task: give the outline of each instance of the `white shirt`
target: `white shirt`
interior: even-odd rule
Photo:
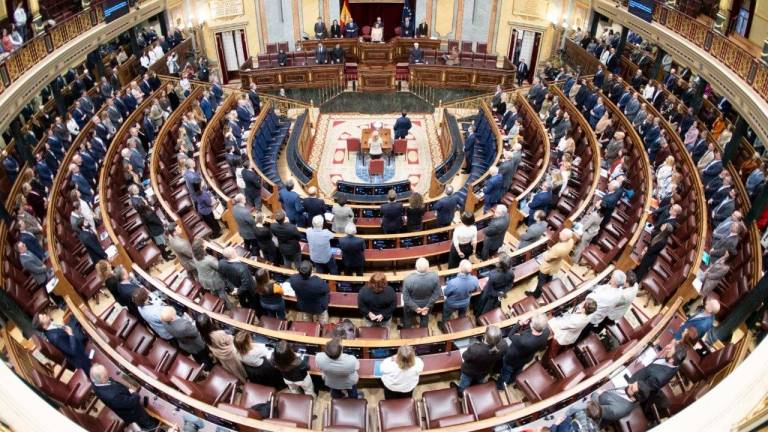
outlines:
[[[240,359],[243,364],[254,367],[258,367],[262,365],[263,361],[271,357],[271,352],[265,345],[251,342],[251,350],[246,353],[241,355]]]
[[[559,345],[566,346],[575,343],[582,330],[584,329],[589,322],[589,317],[581,313],[576,314],[566,314],[549,320],[549,326],[553,333],[553,336]]]
[[[623,318],[629,310],[633,302],[637,295],[639,288],[639,284],[636,283],[632,286],[622,289],[618,302],[614,308],[612,313],[609,313],[608,318],[615,322],[616,322]]]
[[[180,87],[186,92],[190,91],[191,87],[191,85],[188,79],[186,77],[182,79],[181,79],[179,83]]]
[[[461,245],[471,243],[477,241],[477,229],[475,225],[467,226],[463,224],[459,224],[454,230],[453,237],[453,244],[457,249]]]
[[[161,46],[159,44],[153,48],[153,52],[154,52],[157,59],[159,59],[163,57],[164,56],[164,52]]]
[[[21,6],[14,11],[14,19],[17,26],[22,26],[26,24],[27,20],[27,15],[25,11]]]
[[[148,55],[142,55],[140,58],[140,63],[145,69],[149,67],[151,63],[150,64],[150,59]]]
[[[391,391],[405,393],[413,390],[418,383],[420,374],[423,370],[424,366],[423,361],[416,356],[414,364],[410,369],[403,370],[398,366],[394,356],[383,360],[380,366],[381,376],[381,380],[385,387]]]
[[[586,297],[593,299],[597,304],[597,308],[589,317],[590,324],[599,325],[606,317],[617,315],[615,309],[622,298],[622,291],[607,284],[603,284],[596,287],[594,291]]]
[[[157,60],[158,57],[157,56],[155,51],[153,50],[149,50],[147,56],[148,54],[150,64],[154,64]]]
[[[68,130],[71,135],[78,135],[80,131],[80,128],[73,118],[72,120],[72,118],[67,121],[66,125]]]
[[[369,143],[370,148],[369,153],[372,155],[381,155],[383,152],[382,146],[383,144],[381,137],[370,137],[368,145]]]
[[[93,211],[88,202],[80,198],[79,200],[80,204],[79,209],[81,214],[83,218],[91,227],[95,227],[94,216]]]
[[[656,88],[650,85],[646,85],[644,89],[642,94],[643,98],[649,101],[653,98]]]

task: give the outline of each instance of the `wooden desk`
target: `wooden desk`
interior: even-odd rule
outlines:
[[[383,142],[382,149],[384,153],[391,152],[393,146],[392,133],[392,129],[382,127],[379,131],[380,136]],[[375,129],[371,128],[363,128],[361,138],[361,151],[365,153],[369,152],[370,148],[368,142]]]
[[[360,91],[379,92],[387,92],[394,91],[396,87],[396,65],[387,65],[373,66],[360,64],[358,67],[358,78]]]

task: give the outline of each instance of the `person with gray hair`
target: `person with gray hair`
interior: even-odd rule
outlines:
[[[482,248],[480,252],[480,258],[484,260],[497,253],[499,249],[503,246],[505,237],[509,227],[510,221],[507,206],[503,204],[499,204],[494,208],[493,217],[484,231],[485,237]]]
[[[532,360],[537,353],[547,348],[550,333],[548,325],[548,320],[546,315],[539,313],[531,318],[527,329],[515,333],[508,337],[508,346],[503,356],[502,363],[501,376],[497,383],[497,388],[503,389],[505,383],[508,385],[513,382],[518,374],[523,370],[524,366]]]
[[[407,328],[411,327],[414,316],[418,314],[420,322],[420,327],[427,327],[429,320],[429,315],[432,307],[441,294],[441,290],[437,273],[429,270],[429,263],[426,258],[421,257],[417,260],[415,265],[416,271],[408,275],[404,280],[402,294],[404,307],[403,314],[403,326]]]
[[[362,276],[364,271],[365,257],[364,258],[365,248],[365,240],[356,236],[357,232],[356,226],[352,223],[348,223],[344,229],[346,236],[339,239],[339,245],[342,255],[342,262],[343,270],[345,275],[350,275],[354,274],[358,276]]]
[[[306,230],[306,235],[309,251],[310,260],[314,264],[316,272],[323,273],[338,274],[337,266],[331,248],[330,241],[335,235],[328,230],[323,228],[325,218],[321,215],[316,215],[311,219],[312,226]]]
[[[440,227],[448,226],[453,222],[456,211],[461,199],[458,194],[454,194],[454,190],[452,186],[448,185],[445,189],[445,196],[441,198],[434,204],[433,208],[436,213],[437,226]]]
[[[92,389],[97,398],[103,403],[128,425],[126,430],[131,432],[142,431],[152,431],[157,429],[159,425],[159,421],[148,415],[141,403],[141,398],[138,392],[138,388],[129,388],[118,382],[111,380],[105,367],[98,363],[94,363],[91,368],[89,376],[92,382]]]
[[[250,210],[246,205],[246,200],[244,194],[238,192],[233,199],[234,203],[232,210],[232,214],[237,224],[239,236],[243,239],[245,248],[249,252],[251,256],[255,258],[259,256],[259,248],[256,236],[256,223]]]
[[[462,355],[462,361],[460,379],[459,383],[451,382],[451,386],[457,389],[459,395],[461,398],[465,389],[473,385],[484,383],[489,375],[493,374],[495,367],[507,348],[507,344],[502,337],[500,329],[494,325],[488,325],[482,341],[475,342],[468,347]]]
[[[614,324],[610,317],[616,315],[616,309],[620,306],[623,297],[622,289],[626,282],[626,274],[621,270],[616,269],[612,274],[609,283],[597,285],[587,297],[595,301],[596,305],[596,309],[594,313],[590,314],[589,319],[590,324],[583,330],[582,337],[591,331],[599,333],[608,325]]]
[[[445,333],[444,323],[451,319],[454,312],[458,312],[460,318],[465,317],[471,296],[479,287],[478,278],[471,274],[472,270],[472,264],[469,260],[465,259],[460,261],[459,266],[459,273],[453,278],[448,281],[444,293],[445,299],[442,316],[443,322],[438,322],[438,326]]]

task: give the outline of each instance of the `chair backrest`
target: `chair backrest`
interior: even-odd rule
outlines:
[[[478,42],[476,45],[476,47],[475,52],[478,53],[486,54],[488,45],[487,43],[482,43]]]
[[[158,338],[153,344],[146,357],[147,362],[153,366],[156,371],[163,372],[169,368],[175,358],[178,350],[164,340]]]
[[[371,32],[371,26],[363,26],[362,29],[362,35],[365,36],[370,36]]]
[[[501,308],[497,308],[490,311],[480,315],[479,319],[482,324],[486,326],[494,324],[502,321],[508,319],[507,315],[503,312]]]
[[[278,411],[278,415],[277,419],[295,423],[297,427],[304,428],[312,428],[313,406],[314,400],[312,396],[302,394],[284,393],[277,394],[277,401],[276,406]]]
[[[393,144],[393,152],[397,154],[401,154],[406,152],[407,148],[407,140],[405,139],[396,139]]]
[[[648,422],[643,412],[641,407],[638,406],[628,415],[618,421],[620,432],[645,432],[648,426]]]
[[[467,317],[462,317],[454,319],[445,322],[445,328],[448,333],[454,333],[459,332],[465,330],[473,329],[475,327],[473,322]]]
[[[462,405],[458,397],[456,390],[452,388],[443,389],[427,391],[422,394],[422,399],[425,409],[428,429],[437,427],[438,421],[445,418],[461,414],[463,414]]]
[[[448,43],[448,51],[451,51],[453,48],[454,47],[458,48],[459,46],[459,41],[455,40],[449,40]]]
[[[360,151],[361,149],[361,142],[359,138],[354,137],[352,138],[347,138],[346,143],[347,141],[347,151]]]
[[[551,366],[550,370],[554,371],[558,378],[564,379],[573,375],[585,369],[577,357],[573,349],[571,349],[561,353],[557,356],[550,360]]]
[[[221,298],[210,293],[205,293],[202,297],[200,302],[200,306],[207,310],[212,312],[219,313],[223,310],[224,304]]]
[[[515,382],[517,387],[522,390],[530,401],[535,402],[543,399],[545,395],[554,384],[555,380],[544,368],[541,363],[537,361],[531,365],[518,375]]]
[[[399,27],[395,27],[394,31],[396,36],[401,36],[402,32],[402,27],[398,26]]]
[[[408,427],[418,428],[419,424],[417,416],[415,400],[408,398],[402,399],[380,400],[378,406],[378,420],[380,432],[387,432],[391,430],[402,428],[410,428]]]
[[[267,402],[273,398],[275,392],[274,388],[254,383],[245,383],[242,388],[242,392],[239,404],[241,407],[250,409],[252,407],[257,404]]]
[[[203,384],[202,389],[206,398],[210,404],[215,405],[220,402],[231,403],[234,395],[238,380],[234,375],[217,365],[210,372]]]
[[[348,427],[363,431],[367,428],[367,399],[332,399],[330,409],[329,424],[323,426]]]
[[[469,41],[462,41],[461,44],[461,51],[464,52],[472,52],[472,48],[473,42]]]
[[[155,339],[154,335],[142,325],[137,325],[127,338],[125,340],[124,345],[131,350],[145,356],[149,348]]]
[[[413,328],[404,328],[399,330],[399,334],[401,339],[412,339],[426,337],[430,337],[430,331],[428,327],[417,327]]]
[[[307,336],[319,337],[321,333],[321,325],[315,322],[299,321],[292,321],[290,325],[289,330],[294,332],[301,333]]]
[[[278,49],[277,43],[269,43],[266,45],[267,53],[270,54],[277,53]]]
[[[289,46],[287,41],[283,41],[278,43],[278,50],[282,50],[287,53],[289,50]]]
[[[369,175],[383,175],[384,167],[384,160],[382,159],[371,159],[369,162]]]
[[[464,398],[467,404],[467,408],[470,413],[474,415],[475,419],[478,420],[493,417],[496,410],[503,406],[499,393],[494,382],[487,382],[489,383],[471,386],[464,390]]]
[[[175,376],[187,380],[195,380],[200,374],[203,368],[203,366],[195,362],[188,357],[183,355],[176,357],[168,371],[168,376]]]
[[[382,339],[384,340],[389,338],[389,327],[359,327],[358,330],[360,338],[365,339]]]

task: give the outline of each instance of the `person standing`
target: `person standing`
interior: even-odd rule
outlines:
[[[445,196],[441,198],[435,203],[433,207],[436,213],[437,224],[439,228],[450,225],[454,219],[456,211],[461,200],[460,196],[454,193],[453,187],[449,185],[445,189]]]
[[[546,315],[538,314],[531,318],[529,328],[523,331],[510,336],[507,348],[503,355],[502,364],[501,376],[497,384],[497,388],[503,389],[503,384],[509,385],[538,352],[544,350],[547,346],[550,333]]]
[[[368,283],[362,288],[358,294],[358,308],[363,317],[363,321],[367,327],[389,327],[394,312],[396,308],[396,295],[394,290],[388,283],[384,273],[378,272],[372,275]]]
[[[324,352],[318,353],[315,358],[316,363],[318,368],[321,372],[326,386],[330,388],[331,397],[335,399],[344,397],[348,398],[357,399],[359,395],[357,388],[357,383],[359,379],[358,371],[360,366],[360,362],[355,356],[348,354],[342,352],[341,338],[333,338],[325,345]]]
[[[245,204],[246,202],[244,194],[238,193],[234,198],[234,205],[232,209],[232,213],[238,227],[238,232],[244,242],[245,247],[249,252],[252,257],[259,257],[259,249],[255,231],[256,229],[256,223],[249,209]]]
[[[264,314],[282,320],[286,320],[286,310],[282,287],[279,283],[271,279],[268,271],[260,267],[256,272],[256,290],[259,295],[260,303]]]
[[[499,204],[494,208],[493,217],[484,230],[485,237],[480,255],[481,260],[485,260],[496,254],[503,245],[506,234],[509,228],[510,220],[506,205]]]
[[[280,373],[285,383],[288,387],[291,393],[303,393],[310,396],[315,396],[314,387],[309,371],[309,364],[307,355],[297,355],[285,340],[278,341],[278,343],[271,357],[271,362]]]
[[[445,301],[443,307],[443,313],[442,315],[443,321],[438,323],[438,327],[445,332],[445,328],[444,323],[451,319],[453,312],[458,312],[459,318],[465,317],[471,296],[479,287],[478,278],[471,274],[472,270],[472,265],[469,260],[465,259],[459,263],[459,273],[453,278],[449,280],[444,291]]]
[[[181,317],[178,316],[175,309],[170,306],[165,306],[161,313],[160,318],[167,332],[172,335],[180,349],[193,357],[197,363],[205,364],[205,369],[208,370],[212,367],[213,363],[209,350],[196,326],[192,318],[185,314]]]
[[[46,339],[61,352],[65,356],[67,363],[75,368],[82,369],[86,374],[90,371],[91,365],[91,361],[85,349],[82,334],[74,330],[72,326],[55,324],[47,313],[39,313],[34,316],[33,321],[33,325],[38,331],[42,332]],[[72,324],[76,324],[75,320]]]
[[[477,229],[475,222],[474,214],[466,210],[461,217],[461,224],[454,229],[448,264],[449,268],[456,268],[462,259],[468,259],[475,254],[477,247]]]
[[[482,341],[476,342],[470,345],[462,355],[462,361],[460,379],[458,384],[452,381],[449,385],[457,389],[458,395],[463,398],[464,389],[476,384],[481,384],[485,382],[489,374],[493,372],[506,347],[500,331],[498,327],[490,324],[487,328]]]
[[[244,330],[239,330],[234,337],[234,344],[240,359],[246,371],[249,382],[251,382],[279,389],[285,387],[285,383],[281,379],[279,372],[270,362],[271,353],[264,344],[254,342],[250,333]]]
[[[324,280],[312,274],[312,264],[308,261],[302,261],[299,266],[298,273],[290,276],[288,280],[296,295],[297,301],[297,309],[305,315],[305,319],[325,325],[328,321],[328,315],[329,291],[327,284]]]
[[[24,2],[20,0],[17,5],[14,11],[14,17],[15,29],[18,32],[23,42],[27,40],[26,34],[28,17],[26,12],[24,8]]]
[[[183,237],[183,231],[180,225],[177,224],[166,228],[167,244],[171,252],[175,254],[188,276],[193,279],[197,279],[197,275],[191,243],[187,239]]]
[[[353,222],[354,216],[354,211],[347,205],[347,197],[341,195],[336,198],[331,211],[333,216],[332,227],[333,232],[338,233],[345,232],[345,229],[348,224]]]
[[[110,409],[129,426],[131,430],[155,431],[159,425],[159,421],[148,415],[141,403],[141,398],[136,388],[129,388],[118,382],[111,380],[105,367],[98,363],[92,365],[89,376],[92,382],[92,389],[96,396],[104,405]]]
[[[223,252],[223,258],[218,261],[218,270],[227,284],[230,290],[234,290],[237,294],[239,301],[241,307],[250,308],[256,310],[257,315],[261,315],[260,303],[255,290],[255,282],[248,266],[240,261],[236,250],[232,247],[227,247]]]
[[[325,23],[323,22],[321,17],[318,17],[316,22],[314,25],[314,35],[316,39],[323,39],[327,37],[327,31]]]
[[[324,224],[324,217],[321,215],[317,215],[312,218],[312,227],[306,230],[306,234],[310,259],[315,266],[316,271],[323,273],[338,274],[338,270],[331,246],[330,242],[335,236],[328,230],[323,228]]]
[[[397,234],[402,230],[403,224],[403,204],[400,202],[396,202],[397,194],[394,189],[390,189],[387,194],[388,202],[381,206],[382,222],[382,231],[386,234]]]
[[[437,273],[429,270],[429,263],[426,258],[421,257],[417,260],[415,265],[416,271],[408,275],[403,282],[403,292],[402,292],[404,308],[403,315],[403,326],[407,328],[411,327],[414,316],[419,315],[420,327],[427,327],[429,320],[429,315],[432,307],[441,294]]]
[[[219,262],[212,256],[206,253],[205,248],[205,241],[201,238],[196,238],[192,244],[193,260],[197,276],[197,280],[203,288],[205,290],[219,297],[223,300],[227,310],[231,310],[231,303],[228,296],[226,283],[219,271]]]
[[[544,253],[540,266],[537,285],[533,291],[526,291],[525,294],[530,295],[538,299],[541,295],[541,290],[544,285],[552,280],[554,275],[558,273],[563,263],[569,256],[574,244],[573,233],[571,230],[566,228],[561,231],[559,235],[559,242],[554,245]]]
[[[247,376],[243,365],[240,360],[234,344],[234,337],[223,330],[219,329],[214,322],[208,315],[200,314],[196,320],[196,326],[208,348],[224,369],[236,377],[241,382],[247,382]]]
[[[364,272],[365,258],[365,240],[356,236],[357,230],[355,224],[349,223],[345,229],[346,236],[339,239],[339,245],[342,255],[342,264],[345,275],[353,275],[362,276]]]
[[[407,116],[407,112],[402,112],[401,117],[397,119],[393,127],[394,131],[394,139],[404,139],[407,135],[412,126],[411,120]]]
[[[409,198],[409,206],[405,208],[406,216],[406,232],[413,232],[423,230],[423,217],[426,210],[424,205],[423,196],[417,192],[413,192]]]
[[[397,354],[387,358],[382,361],[380,367],[382,384],[384,385],[384,389],[385,399],[393,399],[412,398],[414,388],[418,385],[420,374],[424,368],[424,364],[422,360],[416,356],[415,351],[410,345],[403,345],[398,348]]]
[[[285,264],[294,268],[298,269],[301,259],[301,248],[299,242],[302,238],[295,224],[288,221],[286,217],[286,213],[282,210],[277,210],[274,215],[275,219],[275,223],[271,224],[270,229],[273,235],[278,240],[278,249],[282,257]]]

